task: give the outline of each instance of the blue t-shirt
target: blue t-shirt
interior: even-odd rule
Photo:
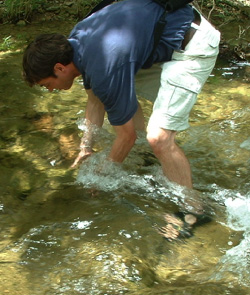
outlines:
[[[104,105],[107,112],[109,121],[113,125],[123,125],[131,119],[137,110],[137,102],[135,90],[135,75],[145,62],[153,49],[154,29],[155,25],[163,12],[163,8],[158,4],[151,0],[125,0],[105,7],[77,24],[73,29],[68,39],[74,50],[74,57],[73,62],[81,73],[83,77],[85,88],[91,88],[96,96],[98,96]],[[170,61],[174,49],[179,51],[186,31],[189,29],[194,17],[192,7],[188,5],[174,12],[167,15],[167,23],[154,56],[154,62]]]

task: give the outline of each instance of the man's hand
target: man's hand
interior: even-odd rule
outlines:
[[[91,156],[92,152],[93,151],[89,148],[83,148],[79,153],[73,164],[72,163],[71,168],[75,168],[76,167],[80,164],[81,164],[83,160],[84,160],[88,157]]]

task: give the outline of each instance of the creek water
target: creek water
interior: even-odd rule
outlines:
[[[249,219],[250,207],[250,146],[249,107],[250,89],[247,80],[249,76],[249,63],[231,63],[219,60],[212,74],[199,97],[190,117],[190,129],[178,135],[178,141],[188,157],[192,166],[194,187],[200,191],[200,198],[212,214],[212,222],[196,228],[191,238],[170,243],[157,233],[156,227],[164,226],[164,213],[174,213],[185,204],[185,198],[193,199],[192,192],[186,192],[176,185],[168,182],[162,175],[160,165],[153,155],[146,141],[144,133],[140,133],[135,147],[122,165],[108,163],[105,158],[114,137],[113,131],[106,119],[102,130],[96,130],[95,153],[77,169],[69,169],[78,151],[80,137],[84,128],[84,111],[86,103],[86,96],[79,78],[70,90],[50,93],[39,87],[30,88],[23,83],[21,75],[21,51],[0,53],[1,96],[0,109],[0,160],[0,258],[1,294],[49,295],[60,294],[70,295],[79,294],[171,294],[179,295],[222,294],[242,295],[249,294],[250,256],[250,223]],[[153,104],[143,96],[154,88],[150,83],[157,75],[157,71],[140,73],[137,80],[139,98],[147,121]],[[141,88],[142,75],[147,84]]]

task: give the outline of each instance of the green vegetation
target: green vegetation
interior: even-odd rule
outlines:
[[[3,38],[0,44],[0,51],[5,51],[13,49],[13,43],[12,36],[10,35],[8,36]]]
[[[0,24],[18,24],[10,33],[9,29],[6,31],[2,29],[0,36],[0,51],[14,50],[24,43],[29,41],[30,36],[22,36],[25,30],[22,27],[30,23],[44,23],[50,20],[62,22],[73,23],[83,18],[100,0],[19,0],[6,0],[0,2]],[[202,13],[207,18],[221,31],[230,23],[231,24],[238,20],[236,24],[231,29],[232,34],[223,32],[223,40],[227,40],[227,44],[232,48],[235,55],[235,46],[237,46],[237,55],[244,59],[250,55],[244,52],[248,51],[249,30],[249,26],[246,21],[250,16],[250,0],[194,0],[193,3]]]
[[[91,10],[91,8],[98,4],[102,0],[75,0],[76,11],[77,13],[78,18],[80,18],[81,19],[87,12]]]
[[[32,16],[36,13],[42,13],[45,11],[60,13],[66,12],[71,8],[77,18],[81,18],[94,6],[102,0],[58,0],[57,2],[50,0],[5,0],[0,7],[0,22],[10,22],[15,23],[19,21],[19,20],[23,20],[27,22],[31,21]],[[234,1],[230,0],[195,0],[194,3],[202,12],[210,18],[215,14],[219,17],[224,18],[230,15],[235,16],[243,6],[243,4],[247,5],[248,0],[238,0]]]
[[[5,0],[0,9],[0,22],[10,22],[15,23],[20,20],[24,20],[26,22],[30,22],[32,17],[36,13],[41,13],[45,11],[53,12],[57,12],[64,8],[66,11],[68,7],[73,7],[76,16],[81,18],[95,5],[101,1],[99,0],[78,0],[72,1],[60,0],[56,3],[51,0]]]
[[[5,6],[4,14],[6,19],[14,22],[20,20],[20,19],[28,21],[31,17],[32,13],[40,7],[44,1],[40,0],[5,0],[4,4]]]
[[[10,51],[14,51],[19,49],[26,44],[27,37],[27,33],[26,32],[23,32],[19,33],[10,35],[8,34],[2,36],[0,40],[0,52]]]

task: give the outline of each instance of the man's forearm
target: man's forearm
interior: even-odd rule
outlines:
[[[82,138],[81,137],[80,149],[87,149],[91,150],[92,146],[93,146],[94,138],[95,133],[98,127],[90,122],[89,120],[85,119],[84,124],[83,130],[84,132]]]
[[[104,111],[104,106],[98,98],[94,94],[92,90],[86,90],[86,91],[88,95],[88,98],[85,115],[86,118],[84,124],[84,132],[83,136],[81,140],[80,149],[80,151],[74,162],[70,167],[74,168],[83,160],[92,154],[92,148],[94,140],[94,136],[97,129],[97,128],[102,126],[104,119],[105,109]]]
[[[85,114],[85,131],[83,136],[81,142],[80,148],[91,148],[93,144],[94,136],[95,130],[96,132],[97,127],[101,127],[103,125],[105,110],[104,111],[104,106],[100,100],[96,97],[91,89],[87,90],[86,91],[88,95],[88,99]]]

